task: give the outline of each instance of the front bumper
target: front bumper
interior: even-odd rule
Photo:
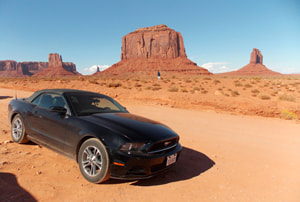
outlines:
[[[180,155],[182,148],[179,142],[175,149],[169,152],[161,154],[145,156],[135,156],[119,151],[114,154],[111,160],[111,178],[120,179],[142,179],[149,178],[156,175],[161,173],[175,165]],[[171,164],[167,166],[167,157],[177,153],[176,162]],[[119,164],[123,164],[122,166],[113,164],[113,162],[117,162]]]

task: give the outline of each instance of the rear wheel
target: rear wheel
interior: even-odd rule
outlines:
[[[28,142],[28,138],[27,140],[26,136],[24,123],[22,118],[18,113],[13,119],[11,125],[11,136],[14,142],[19,143],[24,143]]]
[[[78,161],[80,170],[85,179],[93,183],[99,183],[103,182],[108,179],[109,179],[110,175],[109,164],[109,157],[105,147],[100,140],[99,140],[95,138],[93,138],[86,140],[81,146],[79,152]]]

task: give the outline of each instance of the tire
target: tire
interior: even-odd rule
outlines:
[[[11,136],[13,141],[17,143],[24,143],[28,142],[28,140],[26,136],[24,122],[22,118],[18,113],[13,119],[11,125]]]
[[[109,157],[105,147],[100,140],[99,140],[95,138],[93,138],[86,140],[81,146],[78,155],[78,162],[81,173],[86,180],[93,183],[100,183],[105,181],[109,179],[110,175],[109,162]]]

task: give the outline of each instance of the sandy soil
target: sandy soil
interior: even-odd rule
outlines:
[[[188,81],[171,80],[166,83],[162,81],[127,81],[125,89],[125,81],[109,80],[103,86],[99,80],[92,81],[84,79],[80,81],[38,81],[30,80],[0,81],[0,147],[0,201],[6,200],[11,201],[26,199],[36,201],[156,201],[300,201],[300,126],[297,115],[293,120],[285,120],[277,118],[264,118],[257,115],[280,117],[280,113],[284,109],[296,115],[299,109],[299,102],[298,81],[285,80],[280,82],[291,82],[278,92],[290,93],[288,87],[295,87],[292,96],[296,99],[292,102],[278,100],[280,95],[271,95],[274,90],[269,87],[259,89],[262,93],[270,95],[269,100],[264,100],[251,94],[251,90],[240,88],[230,79],[218,79],[220,83],[213,80],[203,80],[202,88],[206,89],[207,93],[191,92],[197,83]],[[182,144],[184,148],[180,159],[175,167],[163,174],[148,180],[132,181],[110,180],[102,184],[97,185],[89,183],[82,177],[76,163],[46,148],[33,144],[27,144],[21,145],[11,142],[9,125],[7,121],[7,104],[17,92],[18,97],[27,97],[35,90],[46,87],[63,87],[85,89],[102,92],[112,96],[126,106],[130,112],[160,121],[168,125],[180,135]],[[170,85],[186,88],[188,92],[169,92]],[[238,88],[239,96],[224,95],[230,87],[234,91]],[[121,83],[121,87],[111,88],[108,84]],[[160,90],[146,90],[147,86],[163,88]],[[272,108],[273,112],[267,114],[267,106]],[[265,86],[263,79],[259,85]],[[241,81],[245,85],[249,80]],[[128,82],[132,82],[129,90]],[[243,113],[247,110],[252,113]],[[139,88],[137,84],[144,86]],[[235,105],[236,110],[231,107]]]

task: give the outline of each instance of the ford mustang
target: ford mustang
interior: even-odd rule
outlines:
[[[179,142],[179,136],[167,126],[158,122],[129,113],[125,108],[113,99],[105,95],[87,91],[68,89],[45,89],[34,93],[28,98],[15,99],[11,100],[8,106],[8,117],[11,128],[11,136],[14,142],[19,143],[24,143],[31,141],[51,149],[76,161],[83,176],[88,181],[94,183],[100,183],[110,178],[125,179],[139,179],[148,178],[158,174],[170,168],[175,165],[179,157],[182,148]]]

